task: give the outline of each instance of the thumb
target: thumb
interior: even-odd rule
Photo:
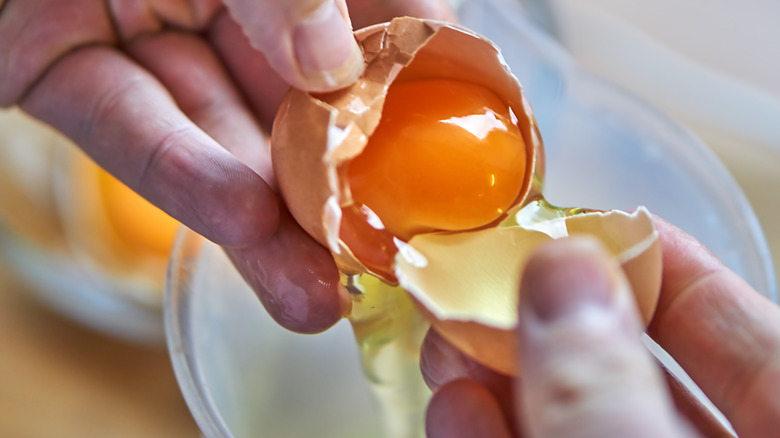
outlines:
[[[685,436],[659,371],[641,342],[639,319],[628,284],[618,265],[595,240],[579,238],[555,241],[541,248],[528,263],[521,284],[520,327],[523,382],[517,389],[524,411],[520,416],[521,425],[531,437],[672,437]]]
[[[363,68],[363,55],[352,34],[345,0],[225,0],[233,19],[240,24],[245,34],[253,46],[262,52],[271,66],[285,81],[294,86],[308,91],[323,92],[345,87],[356,81]]]

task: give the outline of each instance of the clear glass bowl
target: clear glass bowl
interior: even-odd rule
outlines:
[[[62,136],[18,110],[3,110],[0,114],[0,254],[38,299],[65,316],[103,333],[135,341],[157,344],[164,344],[162,311],[167,254],[150,257],[133,255],[133,251],[119,245],[103,209],[95,198],[97,168],[71,143]]]
[[[365,384],[351,327],[344,321],[326,332],[318,335],[302,335],[286,331],[272,320],[219,247],[188,230],[182,230],[175,246],[169,273],[169,286],[165,300],[165,320],[168,345],[177,379],[191,411],[205,437],[298,437],[315,436],[324,438],[363,437],[379,436],[379,419],[368,388]]]
[[[501,0],[463,1],[458,12],[463,24],[489,37],[502,48],[506,61],[524,85],[545,139],[547,160],[546,197],[556,205],[627,209],[643,205],[697,237],[730,267],[762,293],[776,301],[775,280],[767,247],[750,205],[726,169],[698,139],[659,112],[609,84],[583,73],[562,49],[531,25],[515,2]],[[219,248],[192,233],[184,230],[174,248],[165,303],[166,334],[177,378],[197,423],[208,438],[283,436],[354,437],[380,436],[379,416],[361,372],[353,335],[345,323],[321,335],[306,336],[289,333],[277,327]]]

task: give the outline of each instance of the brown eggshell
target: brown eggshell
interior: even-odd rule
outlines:
[[[412,295],[425,315],[443,336],[463,351],[488,366],[507,374],[516,374],[516,353],[517,295],[523,265],[534,249],[553,238],[580,233],[590,234],[599,238],[622,265],[638,297],[637,301],[647,321],[654,311],[660,279],[660,250],[652,220],[644,208],[631,215],[622,212],[590,213],[544,221],[536,221],[531,228],[511,224],[514,213],[533,201],[541,200],[543,173],[543,148],[536,121],[520,85],[493,44],[471,31],[446,23],[401,17],[388,23],[357,31],[356,37],[363,50],[366,66],[364,73],[354,85],[334,93],[314,94],[292,89],[284,99],[274,124],[271,144],[274,167],[281,191],[293,215],[306,231],[330,250],[342,273],[349,275],[371,273],[352,253],[339,236],[342,208],[353,204],[345,173],[348,162],[361,153],[381,119],[383,105],[388,88],[392,82],[432,78],[452,79],[478,84],[490,89],[510,106],[525,143],[528,163],[523,186],[509,214],[477,230],[458,232],[418,234],[406,242],[396,242],[399,251],[395,259],[395,275],[403,288]]]
[[[352,202],[350,192],[342,177],[347,162],[360,154],[381,119],[382,106],[388,88],[393,81],[435,77],[460,80],[483,85],[491,89],[511,107],[527,147],[527,165],[525,183],[515,204],[539,195],[543,169],[542,141],[532,111],[516,78],[512,75],[496,47],[486,39],[468,30],[446,23],[405,17],[358,31],[356,37],[364,52],[366,67],[363,75],[355,84],[345,89],[325,94],[313,94],[294,89],[285,97],[274,123],[271,143],[274,168],[281,191],[292,214],[308,233],[330,249],[342,273],[357,274],[368,271],[338,237],[342,208]]]

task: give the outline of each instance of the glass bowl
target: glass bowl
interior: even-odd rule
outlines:
[[[556,205],[628,210],[643,205],[695,236],[728,265],[762,293],[776,301],[775,280],[767,247],[752,209],[726,169],[697,138],[654,109],[612,85],[585,74],[558,45],[532,26],[517,3],[501,0],[463,1],[458,10],[461,23],[487,36],[500,46],[509,65],[524,85],[545,139],[547,160],[546,197]],[[278,327],[266,314],[254,295],[218,247],[186,230],[180,234],[172,256],[165,305],[166,336],[174,368],[187,403],[206,438],[283,436],[358,437],[381,436],[380,414],[361,373],[356,345],[349,327],[343,323],[323,334],[306,336],[289,333]]]
[[[219,247],[184,228],[176,240],[169,273],[169,286],[165,300],[165,320],[168,345],[175,372],[186,401],[205,437],[298,437],[315,436],[324,438],[363,437],[380,436],[380,419],[364,381],[355,341],[350,326],[344,321],[320,335],[302,335],[286,331],[273,321]]]
[[[37,299],[62,314],[91,328],[110,335],[134,341],[164,345],[162,307],[168,252],[150,256],[131,249],[119,241],[95,191],[100,187],[96,180],[97,167],[74,145],[50,128],[15,109],[0,111],[0,253],[3,259],[26,284]]]

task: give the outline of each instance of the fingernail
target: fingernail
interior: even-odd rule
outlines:
[[[334,1],[325,1],[322,5],[314,10],[299,23],[293,34],[293,42],[301,72],[311,91],[328,91],[346,86],[356,81],[363,69],[363,56],[348,25]]]
[[[541,248],[530,260],[524,272],[521,289],[522,293],[521,305],[527,305],[541,321],[550,321],[565,317],[588,307],[608,307],[612,300],[617,283],[614,262],[609,259],[605,249],[593,238],[570,238],[552,242]]]

